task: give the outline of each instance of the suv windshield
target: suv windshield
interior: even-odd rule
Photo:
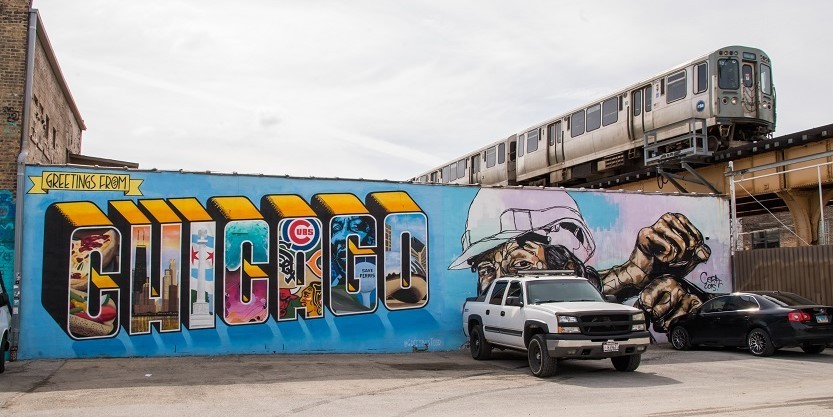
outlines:
[[[596,288],[586,280],[544,280],[528,282],[528,300],[532,303],[559,302],[602,301],[604,300]]]

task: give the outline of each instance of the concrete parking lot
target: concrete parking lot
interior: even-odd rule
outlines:
[[[757,415],[762,416],[833,416],[833,353],[829,350],[819,355],[807,355],[796,349],[785,349],[768,358],[753,358],[748,352],[734,349],[705,349],[689,352],[678,352],[665,345],[652,346],[635,373],[617,373],[608,361],[563,361],[556,376],[545,380],[532,377],[524,357],[514,353],[498,353],[496,359],[481,362],[471,359],[466,351],[411,353],[407,354],[269,355],[204,357],[46,360],[12,362],[0,377],[0,416],[67,416],[90,415],[124,416],[181,415],[217,416],[238,415],[278,416],[301,415],[365,416],[468,416],[499,415],[641,416]]]

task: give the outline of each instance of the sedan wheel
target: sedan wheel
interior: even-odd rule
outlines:
[[[801,345],[801,349],[806,353],[811,354],[816,354],[820,353],[825,350],[826,345],[813,345],[808,343],[804,343]]]
[[[687,350],[691,348],[690,338],[689,334],[686,329],[680,326],[678,326],[672,329],[671,334],[670,340],[673,347],[678,350]]]
[[[775,351],[775,347],[772,342],[770,337],[766,331],[757,327],[749,333],[747,337],[747,344],[751,353],[756,356],[771,356]]]

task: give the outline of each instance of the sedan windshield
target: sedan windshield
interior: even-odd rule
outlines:
[[[794,306],[813,305],[817,304],[817,303],[793,293],[783,292],[776,293],[771,293],[761,294],[770,300],[781,306]]]
[[[542,281],[534,281],[528,283],[528,298],[531,303],[560,302],[602,301],[604,300],[598,290],[585,280],[546,280]]]

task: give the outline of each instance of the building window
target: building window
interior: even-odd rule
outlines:
[[[752,249],[767,248],[775,248],[780,247],[780,232],[777,228],[772,230],[767,230],[752,232],[751,236],[752,240]]]

